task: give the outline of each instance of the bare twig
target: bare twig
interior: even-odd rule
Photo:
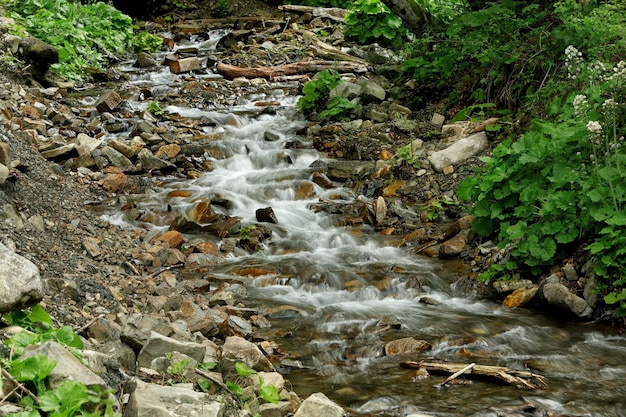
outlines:
[[[21,390],[31,397],[35,403],[35,404],[39,405],[40,401],[38,397],[32,392],[17,380],[3,368],[0,368],[3,377],[7,378],[9,380],[14,384]]]
[[[105,317],[105,314],[100,314],[100,315],[95,317],[88,322],[84,325],[75,331],[78,335],[86,330],[98,320]]]
[[[470,370],[476,365],[475,363],[471,363],[457,372],[451,375],[438,385],[438,387],[442,387],[444,386],[461,375]]]

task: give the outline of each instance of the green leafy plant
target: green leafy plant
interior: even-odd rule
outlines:
[[[69,80],[80,81],[84,79],[88,68],[102,69],[110,55],[127,49],[133,34],[131,18],[123,14],[112,6],[102,2],[87,5],[67,0],[16,0],[7,4],[11,16],[31,34],[55,47],[59,54],[59,63],[52,66],[57,73]]]
[[[256,226],[251,224],[249,225],[247,225],[240,228],[239,233],[239,237],[241,240],[245,240],[248,239],[250,232],[256,229]]]
[[[350,6],[350,12],[345,18],[346,26],[345,35],[356,38],[359,42],[363,43],[374,40],[386,44],[397,47],[403,44],[405,40],[409,38],[409,33],[400,18],[391,12],[387,6],[379,0],[357,0]]]
[[[2,367],[16,380],[28,388],[27,395],[21,399],[20,404],[26,410],[12,415],[18,417],[38,417],[42,416],[61,417],[87,416],[94,417],[122,417],[113,411],[113,400],[109,397],[112,391],[99,389],[98,387],[90,388],[79,382],[67,380],[52,389],[48,388],[47,379],[57,363],[43,355],[39,354],[24,358],[1,358]],[[82,343],[79,337],[67,325],[59,329],[54,327],[52,318],[41,306],[36,305],[27,310],[10,312],[3,316],[3,320],[8,324],[20,326],[25,329],[3,342],[10,347],[12,355],[21,356],[25,347],[30,344],[41,343],[47,340],[54,340],[72,349],[82,349]]]
[[[155,116],[160,116],[164,114],[164,111],[156,101],[151,101],[148,105],[146,109],[146,111]]]
[[[454,206],[459,204],[457,202],[442,199],[438,199],[429,202],[424,208],[424,210],[427,214],[427,218],[432,221],[438,219],[445,210],[447,206]]]
[[[7,314],[3,317],[8,324],[21,326],[29,331],[20,332],[9,338],[4,341],[5,345],[9,346],[16,354],[21,355],[25,348],[33,344],[41,343],[51,340],[73,349],[83,349],[83,344],[79,336],[68,326],[63,326],[59,328],[54,327],[51,316],[39,305],[35,305],[28,310],[15,311]]]
[[[486,279],[505,276],[518,269],[526,269],[537,275],[574,249],[583,246],[595,257],[594,274],[601,279],[600,290],[604,290],[606,304],[618,304],[616,314],[620,316],[626,315],[626,259],[626,213],[626,153],[622,147],[626,130],[622,116],[626,108],[623,98],[626,92],[626,62],[609,63],[587,58],[577,48],[570,46],[566,49],[565,73],[561,88],[571,91],[566,100],[556,97],[546,109],[552,120],[534,121],[526,133],[515,142],[506,140],[495,148],[492,157],[484,158],[487,167],[481,176],[467,179],[458,190],[459,199],[472,199],[475,217],[473,228],[481,236],[496,235],[500,247],[509,253],[501,263],[492,266],[482,277]]]
[[[262,378],[259,378],[260,387],[258,396],[270,403],[278,403],[279,399],[279,394],[277,388],[272,385],[264,384]],[[237,362],[235,365],[235,369],[238,375],[243,378],[258,374],[257,371],[253,370],[245,362]],[[227,381],[226,386],[235,394],[240,397],[243,395],[243,389],[237,381]]]
[[[326,109],[320,112],[320,118],[324,120],[349,120],[351,116],[355,113],[358,108],[357,104],[343,97],[336,96],[329,99],[326,105]]]
[[[160,48],[163,44],[163,38],[157,35],[152,34],[148,32],[143,31],[143,32],[138,33],[132,38],[131,43],[136,53],[137,52],[141,52],[154,53],[158,52]]]
[[[231,11],[231,6],[229,0],[218,0],[216,4],[213,9],[213,13],[216,17],[220,18],[221,17],[226,17],[230,15]]]
[[[332,69],[328,69],[317,73],[315,77],[304,85],[302,91],[304,95],[298,100],[297,106],[299,111],[305,114],[309,114],[315,111],[321,111],[328,100],[330,91],[339,84],[341,80],[338,72]]]
[[[421,168],[421,163],[419,159],[420,155],[413,150],[412,144],[407,145],[397,149],[397,153],[400,159],[409,165],[416,169]]]

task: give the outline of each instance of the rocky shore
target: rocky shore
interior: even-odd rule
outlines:
[[[122,228],[104,220],[102,214],[116,207],[129,221],[151,221],[135,210],[133,195],[144,193],[166,176],[192,179],[211,171],[211,158],[224,158],[216,144],[220,137],[206,137],[203,124],[129,108],[124,100],[154,97],[165,105],[183,104],[192,107],[225,106],[236,103],[239,94],[269,90],[271,80],[286,83],[295,95],[314,72],[272,80],[261,77],[228,77],[203,82],[185,76],[181,87],[164,92],[125,85],[124,75],[112,71],[108,76],[118,80],[84,89],[99,92],[87,106],[81,90],[65,85],[48,86],[24,73],[19,78],[3,75],[0,103],[2,125],[0,161],[5,168],[0,189],[0,236],[6,293],[2,294],[3,313],[39,301],[59,325],[70,325],[87,342],[82,364],[60,346],[50,341],[33,350],[68,365],[57,369],[57,381],[69,378],[114,389],[124,416],[181,415],[341,416],[345,411],[320,393],[301,400],[275,368],[280,361],[280,346],[255,336],[255,331],[268,325],[262,314],[242,304],[246,289],[237,282],[210,280],[198,283],[181,278],[186,268],[205,266],[238,250],[251,251],[272,237],[262,223],[271,221],[271,216],[258,218],[259,224],[244,235],[236,218],[215,213],[210,207],[224,202],[202,200],[187,214],[171,213],[169,231],[156,234],[147,227]],[[503,256],[491,243],[471,243],[470,218],[455,193],[457,185],[479,165],[492,146],[486,127],[493,121],[451,123],[434,105],[416,110],[411,107],[421,88],[409,80],[392,81],[384,77],[399,62],[394,52],[375,45],[363,47],[345,42],[336,19],[307,13],[275,13],[256,19],[194,20],[166,26],[148,22],[145,27],[155,33],[172,33],[170,45],[179,45],[220,25],[231,32],[221,40],[216,52],[204,57],[193,47],[168,57],[170,71],[182,74],[213,67],[217,62],[241,68],[270,67],[297,62],[328,53],[367,68],[367,73],[345,73],[342,96],[360,104],[353,121],[329,123],[312,122],[301,132],[326,159],[315,166],[310,182],[323,187],[347,187],[365,198],[348,205],[321,200],[312,210],[336,213],[342,226],[368,224],[381,234],[398,237],[398,245],[411,246],[415,255],[463,260],[467,268],[467,293],[498,292],[509,308],[531,303],[556,306],[573,317],[590,318],[595,304],[592,282],[578,278],[579,271],[567,265],[539,285],[524,279],[490,288],[473,280],[484,265]],[[145,56],[129,57],[146,70],[168,64]],[[281,399],[276,403],[265,401],[260,392],[264,385],[276,386]],[[234,379],[243,387],[246,403],[223,387]],[[219,240],[189,241],[184,234],[200,230]],[[233,367],[239,361],[258,372],[242,378]],[[102,142],[104,134],[131,131],[126,137]],[[258,103],[259,112],[272,112],[279,103]],[[207,393],[194,390],[199,380],[209,382]],[[197,371],[197,364],[217,363],[214,369]],[[242,277],[263,273],[250,268],[238,272]],[[311,194],[312,187],[302,186],[296,193]]]

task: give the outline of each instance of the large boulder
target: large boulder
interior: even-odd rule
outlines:
[[[344,410],[338,405],[329,399],[322,393],[314,393],[303,401],[301,405],[293,417],[318,417],[322,416],[327,417],[341,417],[345,415]]]
[[[27,307],[37,303],[44,297],[44,286],[39,273],[37,266],[25,258],[15,253],[0,243],[0,313],[3,313]]]

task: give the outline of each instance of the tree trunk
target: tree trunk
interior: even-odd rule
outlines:
[[[429,13],[415,0],[382,0],[382,2],[390,8],[397,16],[401,18],[407,27],[414,32],[419,32],[430,19]]]

